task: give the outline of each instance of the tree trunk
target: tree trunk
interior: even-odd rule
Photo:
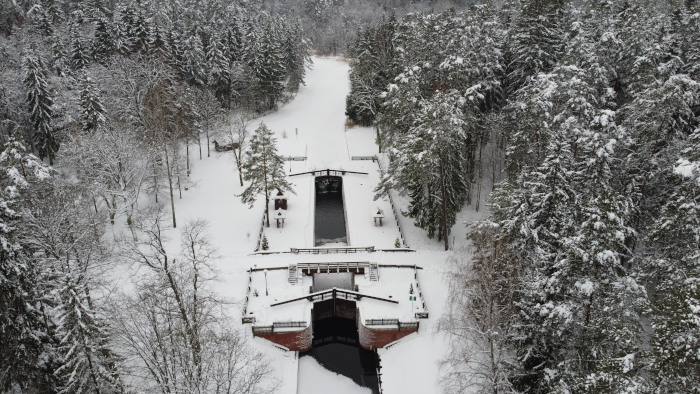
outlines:
[[[440,163],[439,168],[440,173],[441,189],[442,199],[441,203],[442,203],[443,228],[443,232],[444,246],[446,252],[449,248],[447,227],[446,206],[446,196],[444,176],[443,165],[442,159],[440,159]]]
[[[268,182],[267,175],[268,177],[267,168],[267,161],[263,162],[264,175],[265,197],[266,226],[266,227],[270,228],[269,211],[269,201]]]
[[[480,203],[481,191],[483,175],[483,163],[482,159],[483,149],[483,144],[481,144],[479,148],[479,157],[477,165],[477,183],[476,198],[475,209],[478,213],[480,207]]]
[[[191,170],[190,167],[190,157],[189,142],[189,138],[187,138],[186,141],[186,174],[188,178],[190,175]]]
[[[207,146],[207,157],[210,157],[210,143],[209,126],[208,121],[207,119],[205,123],[205,127]]]
[[[176,228],[176,217],[174,203],[173,181],[172,176],[172,171],[170,165],[168,151],[167,147],[164,143],[164,148],[166,163],[168,179],[171,205],[173,228]]]
[[[199,157],[201,161],[202,159],[202,153],[201,138],[200,131],[198,127],[197,132],[197,140],[199,151]]]
[[[239,148],[238,149],[234,149],[234,155],[239,176],[240,186],[244,186],[242,171],[242,144],[239,144]]]

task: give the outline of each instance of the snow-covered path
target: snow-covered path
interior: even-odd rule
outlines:
[[[313,69],[309,71],[306,80],[306,86],[302,86],[297,96],[289,103],[258,121],[263,121],[277,134],[280,154],[294,156],[308,156],[307,167],[314,169],[336,168],[347,163],[349,156],[344,136],[345,106],[345,98],[349,91],[349,81],[347,77],[348,67],[347,63],[335,59],[323,58],[314,58]],[[254,122],[254,127],[260,122]],[[282,136],[286,131],[287,137]]]

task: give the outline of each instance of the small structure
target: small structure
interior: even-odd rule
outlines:
[[[284,226],[284,222],[286,218],[286,211],[283,209],[276,209],[274,212],[273,217],[276,221],[277,228],[283,228]]]
[[[274,208],[277,210],[281,209],[283,210],[287,210],[288,206],[287,197],[281,190],[278,190],[278,193],[273,198],[275,202]]]
[[[382,221],[385,216],[382,209],[378,208],[377,208],[374,214],[374,225],[377,226],[382,226],[383,222]]]
[[[232,142],[227,144],[219,144],[217,140],[213,140],[215,151],[220,152],[230,151],[236,149],[238,149],[240,145],[236,142]]]

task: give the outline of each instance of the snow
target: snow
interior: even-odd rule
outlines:
[[[380,176],[378,162],[351,160],[352,156],[373,156],[378,154],[374,128],[345,128],[344,104],[349,88],[347,63],[338,59],[316,57],[305,82],[294,99],[275,112],[256,120],[249,126],[251,132],[263,121],[277,137],[279,153],[284,156],[305,156],[308,160],[285,162],[285,170],[292,174],[317,169],[345,169],[369,174],[346,174],[343,178],[349,240],[352,246],[374,246],[379,249],[393,249],[396,238],[400,237],[397,220],[408,243],[416,252],[388,253],[384,252],[326,255],[290,254],[289,248],[313,247],[313,178],[310,174],[290,177],[295,194],[289,193],[287,217],[283,228],[276,228],[272,219],[270,228],[263,228],[272,251],[288,253],[255,254],[264,208],[264,197],[249,206],[241,203],[239,196],[244,188],[240,186],[232,152],[212,152],[209,158],[192,157],[191,186],[175,204],[178,228],[167,230],[167,250],[175,257],[180,247],[179,228],[192,218],[207,219],[211,242],[218,250],[214,290],[230,302],[231,328],[251,338],[250,325],[243,325],[240,318],[248,295],[249,299],[247,315],[256,316],[256,324],[271,324],[275,321],[308,321],[311,305],[308,301],[271,307],[271,303],[302,296],[308,293],[311,277],[305,278],[297,285],[288,284],[287,267],[291,264],[337,261],[378,262],[380,282],[371,282],[367,277],[355,276],[360,292],[398,300],[398,305],[367,299],[359,302],[362,318],[411,318],[425,303],[431,317],[421,320],[419,333],[410,335],[389,348],[380,350],[384,393],[434,393],[439,391],[439,365],[450,346],[447,338],[436,329],[437,322],[444,312],[449,289],[445,278],[449,275],[451,251],[445,252],[441,241],[427,238],[426,232],[414,226],[411,219],[400,213],[408,207],[408,198],[391,192],[399,217],[395,218],[388,199],[374,200],[374,191]],[[297,358],[293,352],[287,352],[260,338],[254,338],[252,345],[267,356],[279,383],[276,393],[298,393],[328,392],[331,386],[334,393],[359,393],[368,391],[347,379],[324,370],[310,357]],[[467,224],[487,216],[486,210],[476,211],[470,206],[458,214],[450,241],[451,248],[458,250],[466,244]],[[140,273],[137,266],[125,266],[113,271],[111,285],[105,292],[121,289],[126,292]],[[417,292],[413,265],[423,267],[416,271],[424,299],[413,302],[409,301],[410,286]],[[375,226],[373,216],[377,207],[384,212],[383,226]],[[388,268],[380,265],[403,265],[411,268]],[[491,185],[484,184],[482,195],[487,195]],[[386,168],[386,154],[378,156]],[[117,236],[120,231],[119,225],[110,230]],[[267,268],[267,296],[264,272]],[[261,269],[249,274],[249,268]],[[271,199],[270,213],[275,209]]]
[[[674,168],[674,173],[683,177],[688,178],[693,178],[693,172],[697,171],[699,167],[698,163],[692,162],[685,159],[679,159],[676,166]]]
[[[313,376],[313,379],[299,379],[298,393],[311,394],[325,394],[331,392],[335,394],[350,394],[371,393],[372,391],[368,388],[362,387],[358,385],[350,378],[337,374],[326,369],[322,366],[312,357],[303,357],[299,359],[299,373],[308,376]]]

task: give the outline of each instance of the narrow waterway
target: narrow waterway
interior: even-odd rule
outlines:
[[[368,388],[374,393],[378,393],[378,378],[376,372],[377,362],[374,352],[362,349],[359,345],[359,340],[355,320],[338,317],[333,317],[314,321],[314,338],[311,350],[303,354],[302,357],[312,357],[324,368],[352,379],[358,385]],[[330,387],[328,392],[333,392]]]
[[[322,176],[315,179],[315,246],[320,246],[326,244],[347,244],[347,237],[342,186],[342,178],[334,176]]]

